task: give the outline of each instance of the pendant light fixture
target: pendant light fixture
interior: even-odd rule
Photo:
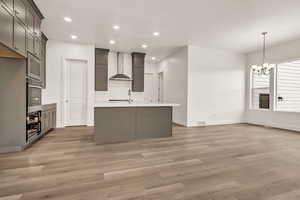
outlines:
[[[266,62],[266,35],[268,34],[267,32],[264,32],[262,33],[263,37],[263,57],[262,64],[260,65],[252,65],[251,67],[254,73],[260,75],[269,75],[271,71],[275,66],[274,64],[270,64]]]

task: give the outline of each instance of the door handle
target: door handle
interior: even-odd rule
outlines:
[[[64,101],[67,103],[70,101],[66,100]]]

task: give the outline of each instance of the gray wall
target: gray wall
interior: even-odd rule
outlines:
[[[26,63],[24,59],[10,59],[0,58],[0,119],[0,152],[15,151],[20,150],[25,143],[26,138],[25,134],[26,130],[25,119],[26,121]]]

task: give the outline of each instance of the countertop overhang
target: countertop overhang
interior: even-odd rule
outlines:
[[[171,103],[154,103],[136,102],[129,103],[127,102],[98,102],[97,104],[96,102],[94,106],[95,108],[100,107],[175,107],[179,106],[179,104]]]

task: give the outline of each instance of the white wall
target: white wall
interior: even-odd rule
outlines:
[[[165,102],[176,103],[180,104],[180,106],[174,108],[173,113],[173,121],[178,124],[186,126],[187,124],[187,88],[188,80],[187,82],[188,52],[188,48],[184,47],[177,52],[171,55],[159,63],[159,72],[163,72],[163,97]]]
[[[300,113],[285,112],[275,111],[250,110],[249,111],[249,106],[248,108],[246,114],[246,122],[250,123],[269,126],[279,128],[295,130],[300,131]],[[267,54],[268,62],[275,64],[290,61],[299,60],[300,56],[300,40],[296,40],[267,49]],[[252,64],[260,64],[261,60],[261,52],[257,51],[247,55],[248,62],[248,66]],[[250,90],[250,67],[248,67],[247,79],[247,91]],[[249,98],[250,94],[247,92],[247,96],[248,104],[249,105]]]
[[[63,127],[62,120],[62,98],[63,92],[62,88],[63,82],[63,74],[62,72],[64,59],[77,59],[86,60],[88,63],[88,98],[87,107],[88,105],[87,114],[87,119],[88,125],[93,125],[94,89],[94,45],[83,45],[77,44],[67,43],[51,40],[49,40],[47,44],[46,65],[47,65],[46,78],[46,88],[43,92],[42,101],[43,99],[43,104],[53,103],[57,103],[57,127]]]
[[[239,123],[244,122],[245,104],[245,71],[246,57],[243,55],[231,52],[194,46],[189,46],[188,49],[188,126],[224,124]]]

